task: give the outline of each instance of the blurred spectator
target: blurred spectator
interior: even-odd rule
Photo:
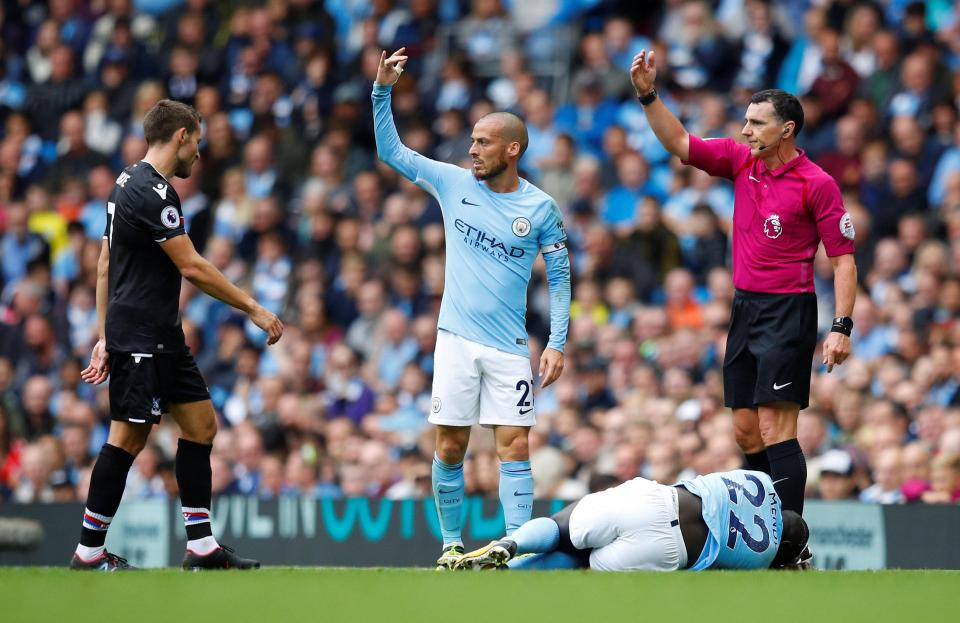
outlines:
[[[364,417],[373,410],[375,396],[372,390],[360,376],[355,354],[349,347],[339,344],[331,350],[327,364],[325,378],[326,390],[324,394],[328,417],[332,418],[343,417],[350,419],[354,424],[359,424]]]
[[[56,190],[61,190],[68,178],[86,178],[91,170],[98,166],[106,164],[106,158],[99,153],[91,150],[86,141],[85,117],[80,112],[72,111],[63,115],[60,119],[60,140],[57,145],[58,156],[56,162],[47,174],[47,181],[50,188]]]
[[[862,165],[861,156],[865,140],[865,131],[859,120],[852,116],[848,115],[839,119],[836,125],[836,150],[822,154],[816,160],[817,164],[835,179],[842,190],[858,191],[862,175],[861,169]]]
[[[885,110],[898,84],[899,43],[895,34],[888,30],[882,30],[873,35],[872,44],[875,61],[875,67],[869,75],[860,74],[864,81],[860,83],[860,89],[873,103],[876,108]]]
[[[766,88],[773,83],[788,50],[789,44],[779,31],[773,20],[771,3],[763,1],[745,2],[750,25],[740,41],[740,68],[734,79],[733,86],[754,91]]]
[[[844,56],[862,79],[866,79],[875,72],[877,63],[876,53],[873,47],[874,38],[883,22],[883,18],[876,6],[868,3],[859,3],[848,9],[844,22]]]
[[[465,51],[483,74],[492,75],[499,66],[500,51],[510,48],[514,35],[514,27],[511,21],[506,18],[500,0],[472,0],[470,13],[460,20],[457,27],[457,42],[460,48]]]
[[[823,113],[827,118],[834,119],[845,113],[849,104],[855,93],[859,82],[859,77],[856,72],[842,57],[840,33],[833,30],[825,30],[820,36],[819,44],[822,51],[822,71],[810,87],[810,92],[818,96],[823,106]]]
[[[666,276],[664,288],[665,292],[665,307],[671,327],[676,330],[683,329],[691,329],[698,330],[703,327],[703,318],[702,307],[694,298],[694,281],[690,272],[682,268],[677,268],[670,271]]]
[[[943,454],[936,457],[931,464],[931,489],[922,495],[923,501],[927,503],[943,503],[956,504],[960,499],[960,455],[954,454]]]
[[[723,92],[730,87],[737,65],[733,48],[723,35],[707,2],[697,0],[683,3],[677,14],[677,24],[667,20],[663,29],[668,47],[666,60],[673,80],[684,89],[706,89]]]
[[[585,33],[580,40],[580,48],[583,61],[583,67],[574,79],[574,83],[582,74],[587,73],[600,82],[604,96],[620,100],[631,96],[632,89],[628,74],[622,70],[625,68],[614,65],[609,55],[605,41],[614,42],[607,39],[600,33]],[[615,20],[612,20],[606,24],[609,29]],[[626,28],[631,28],[627,22]]]
[[[649,178],[649,166],[641,155],[632,151],[628,151],[619,157],[616,162],[617,177],[619,184],[607,193],[604,199],[601,217],[606,224],[621,228],[629,228],[636,223],[636,204],[643,196],[652,195],[661,201],[665,198],[655,189]]]
[[[818,496],[822,500],[832,501],[856,499],[857,487],[854,477],[854,465],[852,457],[845,450],[830,450],[821,457],[817,463],[819,469]]]
[[[558,130],[570,133],[576,141],[579,150],[599,157],[602,152],[602,138],[608,127],[613,123],[617,113],[618,105],[613,100],[604,98],[602,87],[599,77],[589,74],[580,74],[575,80],[574,86],[575,94],[572,102],[557,109],[555,119]]]
[[[521,101],[521,105],[527,126],[529,138],[529,144],[521,160],[521,169],[529,172],[533,179],[538,179],[543,161],[549,158],[558,135],[559,131],[555,123],[555,117],[550,99],[546,92],[540,89],[535,89]]]
[[[26,274],[28,265],[34,261],[49,261],[49,246],[42,236],[28,229],[28,212],[26,206],[22,203],[17,202],[6,206],[6,231],[0,241],[0,248],[2,252],[3,279],[6,286],[10,286],[20,281]]]
[[[662,219],[660,207],[656,199],[647,195],[636,203],[636,227],[621,241],[621,248],[627,253],[644,261],[655,270],[658,282],[663,282],[670,271],[678,267],[681,262],[680,243],[677,236]]]
[[[821,36],[828,26],[826,10],[820,6],[810,6],[804,15],[804,32],[794,40],[781,67],[778,77],[777,86],[782,89],[799,95],[808,92],[819,72],[822,64],[822,51],[819,45]]]
[[[51,502],[54,498],[54,493],[50,481],[53,470],[52,459],[39,443],[34,443],[25,447],[22,454],[20,470],[20,479],[13,496],[14,501],[22,503],[41,502]]]
[[[893,447],[883,451],[874,461],[874,472],[872,476],[874,484],[862,491],[859,497],[862,502],[885,504],[897,504],[905,501],[904,495],[901,491],[901,448]]]
[[[50,52],[50,63],[51,69],[48,77],[39,80],[28,89],[24,109],[30,118],[32,126],[37,129],[40,136],[45,140],[52,140],[56,138],[57,124],[49,122],[53,120],[59,120],[64,113],[79,106],[86,92],[86,87],[81,80],[74,76],[74,52],[66,45],[56,45]]]

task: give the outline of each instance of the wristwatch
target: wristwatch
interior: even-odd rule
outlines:
[[[832,325],[831,332],[837,332],[845,335],[849,337],[851,334],[854,324],[852,318],[845,316],[840,317],[834,317]]]
[[[655,88],[652,88],[649,92],[644,95],[637,97],[642,106],[647,106],[654,102],[657,98],[658,94]]]

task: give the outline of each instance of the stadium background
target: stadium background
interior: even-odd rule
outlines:
[[[142,116],[162,96],[193,103],[204,117],[205,137],[193,178],[175,181],[193,242],[213,263],[283,318],[288,332],[269,350],[255,328],[185,282],[182,299],[185,334],[209,384],[222,423],[212,455],[215,495],[428,498],[433,435],[427,424],[437,311],[443,286],[443,235],[438,204],[375,159],[369,95],[380,50],[407,46],[411,59],[394,92],[394,110],[404,143],[439,160],[463,162],[473,121],[492,109],[515,110],[528,122],[531,145],[521,164],[526,177],[558,199],[570,238],[575,281],[566,371],[555,385],[537,394],[539,422],[530,436],[537,498],[566,500],[638,475],[662,481],[742,465],[718,375],[733,290],[728,269],[732,188],[671,160],[653,136],[629,85],[628,62],[641,47],[657,49],[661,96],[697,136],[738,136],[748,95],[759,88],[777,85],[801,96],[807,119],[797,143],[840,183],[857,232],[858,293],[852,359],[830,374],[815,366],[810,408],[800,415],[799,438],[809,460],[809,498],[887,503],[958,503],[960,491],[960,18],[951,2],[757,1],[692,2],[435,0],[212,2],[201,0],[3,2],[0,59],[0,504],[84,500],[92,461],[107,434],[107,391],[78,380],[95,338],[94,286],[107,195],[120,168],[143,157]],[[177,496],[172,464],[177,433],[167,419],[133,465],[124,500],[162,500]],[[468,494],[496,498],[498,469],[489,431],[475,434],[465,466]],[[532,356],[537,360],[549,326],[542,262],[536,269],[528,305]],[[830,264],[821,253],[816,266],[822,332],[828,331],[833,308]]]

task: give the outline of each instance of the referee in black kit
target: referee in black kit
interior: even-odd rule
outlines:
[[[196,251],[185,230],[180,199],[168,180],[173,176],[187,178],[199,156],[200,116],[191,106],[163,99],[147,112],[143,126],[148,149],[145,159],[126,168],[117,179],[106,206],[107,223],[98,264],[96,298],[99,338],[82,379],[96,385],[111,377],[109,388],[111,427],[92,472],[79,545],[71,561],[70,568],[112,571],[131,568],[124,559],[105,551],[105,536],[122,498],[129,468],[163,413],[173,416],[181,431],[176,457],[176,473],[188,541],[183,566],[190,569],[257,568],[259,562],[239,557],[230,549],[219,545],[212,534],[210,519],[211,493],[210,452],[218,424],[206,385],[186,345],[178,311],[182,276],[206,293],[248,314],[251,320],[268,334],[267,344],[274,344],[284,333],[282,321],[229,281]]]
[[[665,148],[686,163],[733,182],[735,199],[732,234],[733,252],[733,280],[736,290],[724,362],[725,405],[733,410],[737,442],[745,454],[749,469],[769,473],[785,509],[802,513],[807,466],[796,436],[799,411],[808,406],[812,362],[817,342],[817,314],[813,278],[813,260],[821,240],[833,265],[836,311],[832,329],[823,344],[823,363],[830,371],[849,357],[852,316],[857,286],[857,273],[853,255],[855,232],[835,181],[797,148],[794,140],[803,127],[804,115],[797,97],[780,90],[763,90],[752,95],[741,134],[747,144],[740,144],[729,138],[704,140],[689,135],[680,122],[657,97],[654,53],[641,52],[634,58],[630,76],[652,129]]]

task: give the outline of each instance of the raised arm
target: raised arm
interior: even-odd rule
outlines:
[[[185,235],[178,235],[163,241],[160,245],[177,267],[181,275],[207,294],[216,298],[247,314],[254,323],[268,334],[268,344],[275,344],[282,335],[284,326],[277,316],[263,307],[251,296],[232,283],[214,266],[197,252],[189,237]]]
[[[641,103],[653,97],[652,101],[643,107],[649,123],[657,138],[669,152],[685,161],[689,161],[689,135],[681,123],[671,111],[666,107],[660,98],[655,96],[654,85],[656,74],[654,51],[647,52],[643,50],[633,58],[630,72],[631,80]]]
[[[391,89],[402,73],[408,57],[403,55],[405,48],[401,48],[388,58],[386,52],[382,52],[377,75],[372,92],[374,127],[378,157],[389,166],[411,181],[416,183],[435,196],[442,179],[442,173],[447,170],[458,170],[458,167],[432,160],[403,145],[398,134],[391,110]]]

